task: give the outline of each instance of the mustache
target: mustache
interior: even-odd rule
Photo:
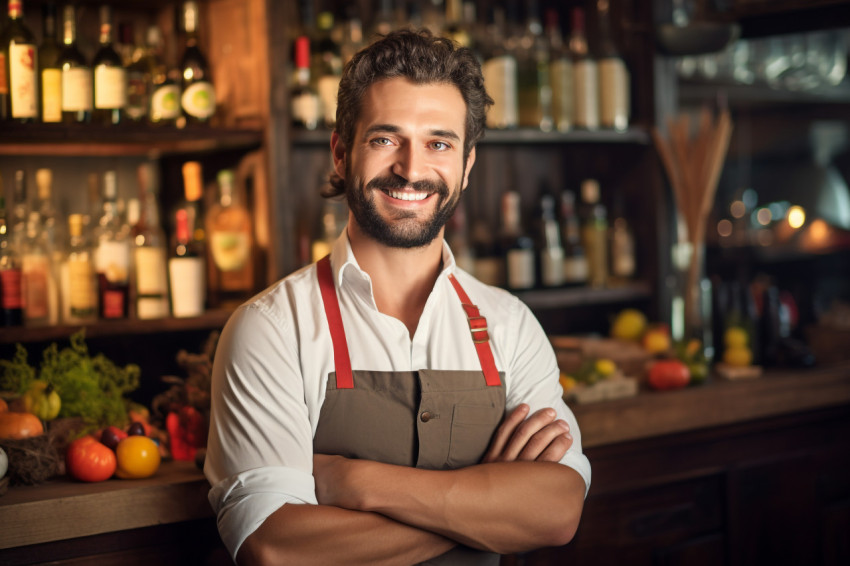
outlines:
[[[448,187],[444,182],[432,180],[421,180],[411,182],[397,175],[385,175],[387,176],[376,177],[369,181],[366,185],[368,189],[375,189],[384,191],[389,190],[402,190],[407,188],[419,191],[438,194],[443,197],[447,197],[449,193]]]

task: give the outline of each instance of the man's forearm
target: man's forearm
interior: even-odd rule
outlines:
[[[503,553],[519,552],[542,547],[563,545],[571,540],[577,528],[583,505],[585,486],[580,476],[571,468],[551,462],[504,462],[484,464],[451,471],[429,471],[365,461],[339,460],[334,492],[323,495],[336,504],[347,508],[380,513],[403,523],[435,532],[472,547]]]
[[[239,564],[255,566],[259,565],[286,564],[337,565],[344,556],[344,563],[353,565],[414,564],[441,555],[454,547],[456,543],[432,532],[401,523],[381,514],[344,509],[325,505],[287,504],[270,516],[243,544],[236,559]]]

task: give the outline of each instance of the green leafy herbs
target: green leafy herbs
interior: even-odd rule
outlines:
[[[109,425],[122,426],[127,422],[127,401],[124,397],[139,387],[140,368],[133,363],[121,368],[102,354],[91,356],[84,340],[84,329],[70,336],[70,346],[60,350],[57,344],[53,343],[44,350],[43,357],[38,373],[38,378],[53,386],[63,400],[59,417],[80,417],[93,428],[101,428]],[[36,374],[36,370],[28,365],[26,349],[18,343],[15,356],[11,361],[1,360],[2,374],[0,381],[2,388],[21,393],[26,390]]]

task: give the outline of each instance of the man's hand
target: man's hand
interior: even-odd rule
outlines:
[[[526,419],[530,407],[526,404],[521,404],[507,416],[499,427],[481,463],[519,461],[537,461],[558,462],[572,445],[572,437],[569,433],[569,425],[564,421],[556,418],[555,409],[547,408],[539,410]]]

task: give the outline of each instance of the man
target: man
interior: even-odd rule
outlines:
[[[498,554],[564,544],[574,536],[591,476],[574,417],[562,400],[555,355],[542,329],[526,307],[507,292],[484,285],[457,268],[442,233],[466,186],[489,103],[479,65],[469,51],[427,33],[395,32],[360,52],[347,66],[340,85],[336,132],[332,133],[333,187],[348,199],[350,219],[330,256],[287,277],[235,311],[220,339],[214,364],[212,421],[205,469],[223,541],[240,564],[498,564]]]

